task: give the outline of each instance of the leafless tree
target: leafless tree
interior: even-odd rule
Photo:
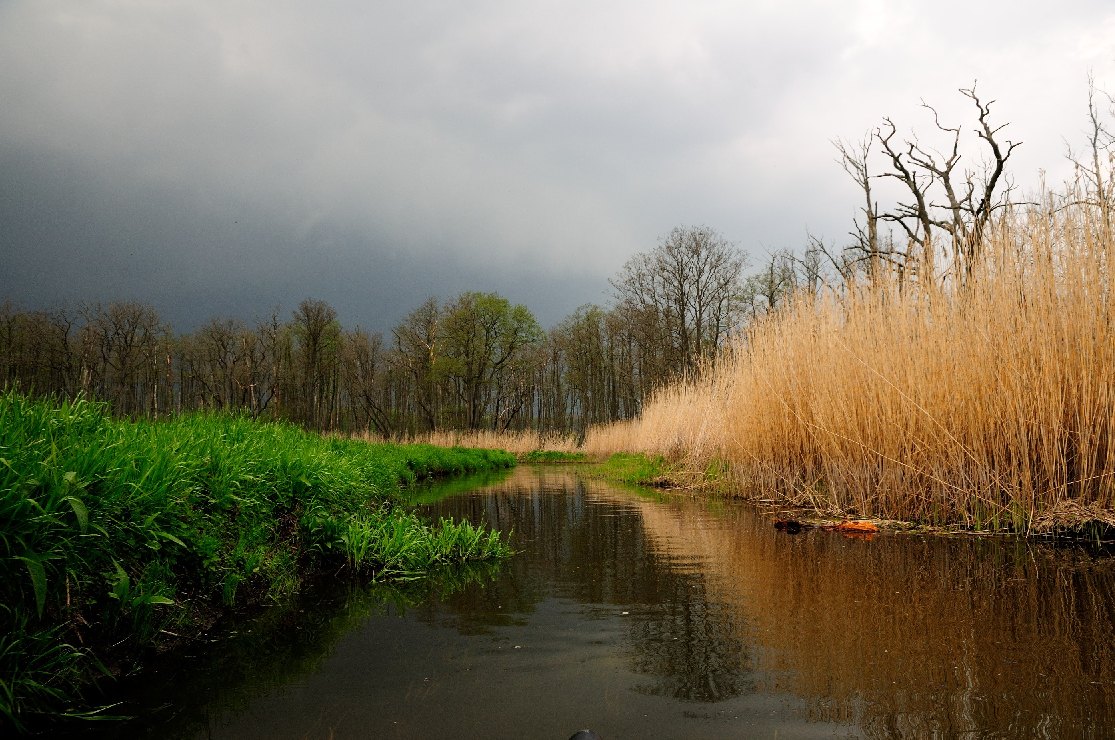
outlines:
[[[323,300],[307,299],[301,302],[293,315],[292,330],[295,341],[298,360],[296,365],[300,374],[299,391],[299,421],[320,429],[327,429],[335,426],[334,414],[337,410],[340,368],[341,332],[335,309]]]
[[[89,396],[110,400],[116,413],[129,416],[148,414],[157,415],[169,402],[169,396],[163,383],[162,360],[166,356],[169,333],[152,307],[134,302],[114,302],[104,306],[98,304],[84,307],[81,311],[85,322],[78,335],[82,373],[82,388]],[[159,390],[162,384],[163,390],[161,403]]]
[[[1073,162],[1079,183],[1078,202],[1094,207],[1099,211],[1102,226],[1107,234],[1111,234],[1115,209],[1115,183],[1112,176],[1115,171],[1115,136],[1107,119],[1115,119],[1115,97],[1096,87],[1094,77],[1088,74],[1088,115],[1089,129],[1087,135],[1088,151],[1080,158],[1069,147],[1068,158]],[[1107,106],[1106,117],[1097,98],[1105,98]]]
[[[358,328],[346,336],[342,366],[345,389],[355,424],[363,430],[376,432],[384,437],[390,437],[394,431],[390,384],[388,349],[384,347],[383,337],[378,333],[369,333]]]
[[[392,330],[396,352],[395,359],[404,375],[408,377],[413,389],[413,397],[425,431],[437,429],[440,412],[440,394],[438,386],[437,369],[439,358],[438,338],[442,316],[442,310],[437,299],[430,297]]]
[[[980,166],[961,168],[965,156],[962,150],[963,127],[943,124],[937,109],[923,101],[922,106],[932,114],[936,130],[945,136],[946,146],[939,151],[916,137],[900,139],[897,125],[888,117],[859,145],[835,142],[843,169],[856,181],[864,196],[863,225],[856,218],[855,247],[873,267],[884,261],[894,265],[904,273],[912,268],[928,279],[936,279],[938,250],[952,255],[952,270],[958,280],[965,281],[981,258],[986,232],[996,212],[1008,206],[1011,187],[1005,171],[1009,159],[1020,143],[1001,138],[1006,124],[995,125],[990,118],[994,100],[983,101],[974,86],[958,90],[975,106],[977,122],[973,130],[985,153]],[[879,210],[871,184],[876,177],[896,180],[905,196],[888,210]],[[898,250],[886,249],[878,229],[880,221],[894,225],[905,235],[908,247]],[[877,143],[886,169],[875,175],[870,170],[871,148]]]
[[[839,161],[845,172],[854,180],[861,191],[864,201],[860,209],[863,217],[862,224],[859,215],[853,219],[854,229],[852,235],[855,240],[855,247],[868,259],[874,261],[879,258],[878,213],[878,204],[872,192],[872,177],[869,165],[871,149],[874,140],[872,136],[865,136],[862,141],[854,144],[839,140],[833,142],[840,156]]]

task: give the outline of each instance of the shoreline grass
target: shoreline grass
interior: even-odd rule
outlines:
[[[632,486],[651,487],[670,487],[674,485],[671,467],[662,456],[637,453],[614,453],[603,460],[593,463],[586,467],[586,471],[589,475],[614,483]]]
[[[409,510],[398,495],[398,486],[439,477],[513,466],[515,457],[501,451],[449,449],[428,445],[376,444],[318,436],[289,425],[218,415],[189,415],[155,423],[112,419],[105,404],[81,400],[54,403],[8,392],[0,396],[0,672],[0,725],[18,731],[47,719],[88,714],[96,676],[123,674],[147,653],[199,636],[223,612],[281,600],[296,592],[305,576],[328,569],[347,570],[375,580],[414,579],[438,565],[497,559],[509,554],[508,544],[497,533],[446,520],[428,524]]]

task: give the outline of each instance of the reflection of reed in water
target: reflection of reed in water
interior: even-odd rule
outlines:
[[[734,621],[746,631],[745,642],[759,646],[755,667],[777,678],[779,685],[812,700],[817,720],[858,723],[868,734],[888,736],[956,735],[961,733],[1067,736],[1098,736],[1107,732],[1115,715],[1115,563],[1011,540],[954,540],[892,536],[866,542],[821,532],[790,536],[775,532],[769,523],[745,509],[730,507],[713,517],[698,501],[677,501],[667,505],[638,503],[646,530],[655,540],[708,559],[710,599],[729,602],[745,618]]]

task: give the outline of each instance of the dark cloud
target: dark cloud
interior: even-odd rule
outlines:
[[[855,192],[834,164],[830,138],[859,136],[887,114],[906,126],[928,126],[918,103],[924,96],[956,121],[970,116],[954,90],[978,77],[1025,148],[1019,150],[1016,179],[1035,182],[1038,167],[1057,173],[1064,143],[1080,129],[1086,71],[1115,87],[1115,14],[1096,1],[1050,7],[1003,2],[980,5],[867,0],[838,7],[819,0],[771,4],[614,2],[250,3],[11,0],[0,5],[0,296],[34,307],[61,301],[136,299],[151,302],[178,327],[188,328],[214,315],[256,316],[311,295],[334,303],[347,323],[386,329],[430,294],[448,298],[463,290],[493,290],[528,305],[550,324],[586,301],[605,301],[608,276],[678,223],[709,224],[751,252],[801,245],[807,229],[840,241],[856,205]]]
[[[365,231],[339,229],[329,221],[298,229],[279,214],[252,203],[216,202],[203,191],[180,187],[148,188],[123,186],[112,173],[96,172],[64,155],[0,151],[0,224],[0,251],[4,258],[4,297],[32,307],[126,299],[152,303],[176,329],[189,330],[213,316],[235,316],[250,320],[263,317],[277,306],[285,317],[302,298],[312,296],[330,301],[348,324],[384,331],[428,296],[450,297],[464,290],[492,290],[531,307],[546,325],[556,323],[577,304],[603,301],[606,281],[578,270],[554,271],[528,261],[490,260],[481,249],[474,254],[407,249],[405,240],[382,243]]]

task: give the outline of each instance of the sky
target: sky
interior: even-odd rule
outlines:
[[[1010,160],[1010,173],[1022,191],[1069,176],[1066,145],[1083,146],[1089,72],[1100,87],[1115,91],[1115,6],[1106,0],[1060,2],[941,0],[584,1],[262,0],[0,0],[0,296],[27,310],[122,299],[149,303],[178,331],[190,331],[214,316],[255,321],[277,307],[286,318],[304,297],[328,301],[346,326],[387,331],[429,296],[449,299],[466,290],[493,291],[530,308],[547,329],[585,303],[609,303],[611,278],[633,254],[652,249],[675,226],[707,225],[759,262],[776,249],[801,249],[811,233],[838,247],[846,242],[861,195],[837,163],[833,139],[857,141],[889,116],[903,135],[944,146],[922,101],[935,106],[946,123],[973,125],[973,105],[956,91],[976,84],[1008,140],[1024,142]],[[975,137],[966,137],[966,162],[979,163]]]

